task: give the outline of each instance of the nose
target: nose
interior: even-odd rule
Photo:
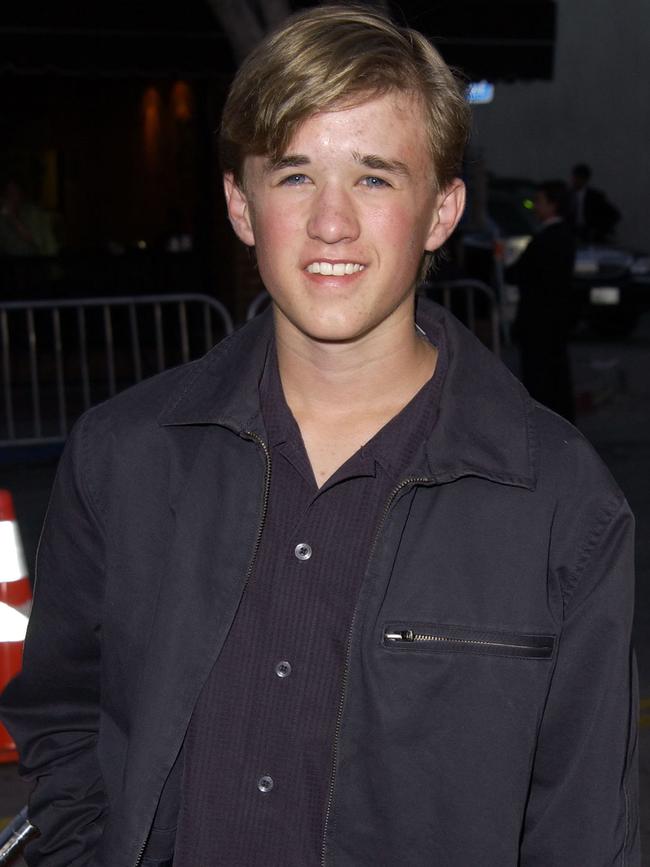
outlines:
[[[317,196],[313,198],[307,229],[310,238],[330,244],[354,240],[359,237],[360,226],[354,203],[351,197],[338,186],[328,185],[320,190]]]

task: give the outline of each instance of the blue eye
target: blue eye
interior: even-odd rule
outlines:
[[[301,185],[307,181],[307,177],[303,174],[293,174],[283,179],[281,183],[285,185]]]
[[[387,187],[391,185],[382,178],[374,176],[368,176],[363,178],[362,183],[370,188],[376,188]]]

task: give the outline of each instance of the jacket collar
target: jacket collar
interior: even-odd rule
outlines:
[[[252,430],[257,433],[263,432],[259,400],[259,386],[272,336],[273,322],[271,309],[268,309],[218,344],[202,358],[188,366],[188,374],[157,419],[161,425],[220,424],[238,433]]]
[[[532,414],[533,404],[524,387],[501,362],[452,315],[443,308],[424,299],[419,299],[417,320],[434,344],[445,348],[447,369],[440,399],[439,415],[426,448],[429,469],[433,478],[440,484],[462,476],[479,476],[499,483],[534,489],[536,484],[537,438]]]
[[[446,374],[441,393],[438,417],[426,446],[426,464],[415,469],[442,484],[463,476],[479,476],[499,483],[534,489],[536,482],[536,437],[532,415],[532,403],[522,385],[473,335],[442,307],[424,299],[418,299],[417,321],[432,342],[446,353]],[[200,360],[190,365],[187,376],[158,419],[161,425],[219,424],[239,433],[251,432],[264,436],[258,389],[272,335],[273,322],[271,310],[267,310],[218,345]]]

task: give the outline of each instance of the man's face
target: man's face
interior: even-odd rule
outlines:
[[[557,216],[557,209],[555,203],[550,200],[542,190],[538,190],[535,194],[534,201],[534,210],[535,214],[540,221],[543,222]]]
[[[438,248],[454,228],[462,210],[464,191],[460,180],[438,195],[422,110],[413,98],[403,93],[389,93],[352,107],[315,114],[302,124],[280,160],[274,163],[261,156],[247,157],[244,169],[245,193],[236,187],[228,175],[225,180],[230,218],[241,240],[255,246],[260,276],[274,301],[277,329],[294,330],[316,341],[351,341],[412,315],[414,288],[423,252]]]

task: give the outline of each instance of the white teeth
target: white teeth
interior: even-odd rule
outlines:
[[[333,264],[329,262],[313,262],[308,265],[306,269],[309,273],[318,274],[329,276],[331,275],[338,276],[349,275],[362,270],[366,267],[358,263],[337,263]]]

